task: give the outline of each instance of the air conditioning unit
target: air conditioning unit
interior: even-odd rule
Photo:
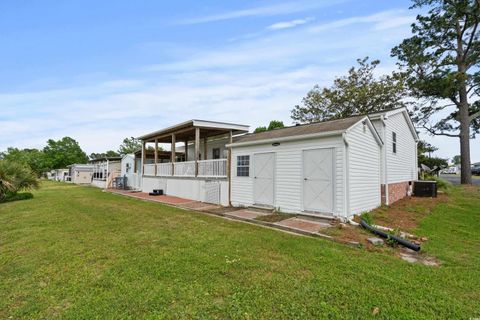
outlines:
[[[414,182],[413,191],[413,195],[417,197],[437,197],[437,182],[435,181],[426,181],[420,180]]]

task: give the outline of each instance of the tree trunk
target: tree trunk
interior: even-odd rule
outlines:
[[[467,67],[465,62],[462,38],[462,34],[459,21],[457,19],[457,63],[459,75],[458,85],[459,99],[459,118],[457,119],[460,123],[460,143],[461,165],[461,184],[471,184],[472,182],[470,162],[470,129],[469,108],[466,78]]]
[[[468,103],[462,103],[459,111],[460,131],[460,143],[461,165],[461,184],[471,184],[472,182],[471,172],[470,151],[470,123],[468,111]],[[466,95],[466,89],[465,91],[465,97]],[[460,98],[462,95],[460,93]],[[463,91],[462,89],[459,91]]]
[[[470,129],[469,108],[467,92],[466,85],[464,78],[465,74],[465,68],[464,64],[460,64],[459,69],[461,76],[459,83],[459,93],[460,103],[459,110],[460,134],[460,143],[461,165],[461,184],[472,184],[470,154]]]

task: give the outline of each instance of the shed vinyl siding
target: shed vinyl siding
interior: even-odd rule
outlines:
[[[250,156],[251,173],[254,165],[253,161],[255,153],[261,153],[274,152],[276,157],[274,187],[274,206],[278,209],[284,212],[303,212],[303,150],[319,148],[334,148],[334,166],[335,170],[334,179],[334,216],[343,216],[344,208],[343,204],[344,194],[343,157],[344,144],[340,135],[333,137],[328,137],[285,142],[281,142],[280,145],[275,147],[270,144],[264,144],[248,146],[238,146],[232,148],[232,154],[231,201],[233,206],[250,206],[254,204],[253,195],[254,188],[252,174],[248,177],[237,177],[236,172],[236,162],[237,156],[246,155]]]
[[[389,184],[393,183],[416,180],[417,179],[416,158],[416,142],[403,112],[389,116],[386,126],[384,147],[386,148],[386,160],[387,178]],[[396,153],[393,153],[393,132],[396,132]]]
[[[380,181],[381,175],[381,148],[368,126],[358,123],[348,131],[347,136],[348,145],[347,149],[348,155],[348,186],[349,216],[371,210],[381,205]]]
[[[371,121],[378,133],[378,134],[384,143],[385,140],[385,128],[382,120],[380,118]],[[385,151],[382,149],[386,146],[384,144],[381,148],[380,157],[380,168],[381,166],[380,178],[381,184],[385,184]]]

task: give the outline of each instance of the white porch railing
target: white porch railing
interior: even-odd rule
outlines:
[[[155,175],[155,164],[145,164],[144,167],[144,175],[148,175],[153,176]]]
[[[195,161],[188,161],[184,162],[178,162],[174,163],[174,176],[183,176],[194,177],[195,175]]]
[[[186,161],[188,162],[160,163],[156,164],[157,168],[156,172],[156,176],[166,177],[170,176],[195,177],[195,168],[196,164],[195,161]],[[211,160],[198,160],[198,177],[203,177],[207,178],[218,177],[223,178],[227,177],[227,159],[215,159]],[[149,176],[155,176],[155,164],[144,164],[144,175]]]
[[[172,174],[172,163],[161,163],[157,164],[157,176],[171,176]]]
[[[215,159],[211,160],[202,160],[198,161],[198,176],[201,177],[226,177],[227,175],[227,159]]]

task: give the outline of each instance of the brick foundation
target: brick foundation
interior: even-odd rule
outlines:
[[[388,185],[388,194],[389,204],[392,204],[397,201],[403,198],[408,195],[407,194],[409,189],[409,181],[405,181],[405,182],[394,183]],[[382,204],[386,204],[385,189],[385,185],[381,185],[381,196]]]

